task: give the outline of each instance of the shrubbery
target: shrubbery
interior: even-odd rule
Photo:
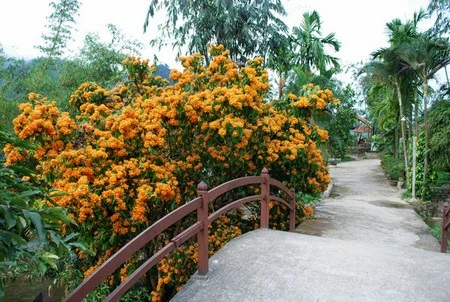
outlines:
[[[123,84],[107,90],[93,83],[85,83],[78,88],[69,100],[76,117],[60,111],[53,102],[40,95],[30,93],[28,102],[20,105],[21,114],[14,120],[15,131],[19,137],[38,144],[39,148],[33,152],[8,145],[5,149],[8,164],[29,159],[37,161],[36,172],[50,187],[67,194],[54,199],[59,205],[66,208],[79,227],[67,224],[62,226],[63,233],[78,231],[82,242],[91,250],[92,254],[79,250],[73,270],[82,270],[86,277],[116,251],[140,232],[166,214],[195,197],[197,184],[204,180],[210,188],[240,176],[259,175],[263,167],[267,167],[271,176],[304,193],[317,193],[325,190],[330,178],[317,145],[328,140],[328,133],[317,126],[311,116],[319,111],[325,110],[330,102],[338,103],[330,90],[322,90],[310,83],[300,96],[289,94],[286,98],[275,103],[264,100],[269,88],[267,72],[261,67],[262,59],[258,58],[239,68],[228,56],[228,52],[221,46],[211,48],[212,60],[208,67],[204,65],[203,57],[198,54],[180,58],[185,70],[171,72],[172,85],[162,78],[151,76],[155,68],[148,66],[148,61],[130,56],[124,63],[129,76]],[[188,243],[162,261],[143,282],[153,290],[147,293],[156,301],[169,298],[189,277],[196,268],[196,245]],[[216,221],[210,228],[210,254],[214,252],[232,238],[257,225],[257,217],[237,222],[242,213],[234,212]],[[142,260],[163,244],[169,235],[163,234],[139,256],[131,259],[117,272],[108,278],[108,284],[113,286],[125,278]],[[283,206],[271,203],[272,227],[287,229]],[[171,230],[170,236],[184,228],[182,224]],[[218,208],[223,200],[218,200],[213,206]],[[141,287],[138,294],[143,298]]]
[[[55,193],[40,186],[36,183],[31,170],[17,163],[12,165],[4,166],[4,159],[0,158],[0,300],[4,295],[4,286],[7,281],[27,275],[31,277],[40,277],[57,268],[60,257],[68,256],[74,248],[84,248],[80,243],[74,242],[76,236],[75,232],[64,237],[57,231],[61,223],[71,224],[75,223],[67,217],[63,208],[58,206],[53,202],[52,197]],[[7,143],[23,150],[34,150],[34,145],[11,137],[0,130],[0,144]],[[50,203],[51,207],[45,204]]]

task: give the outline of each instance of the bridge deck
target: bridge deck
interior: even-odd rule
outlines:
[[[387,246],[376,246],[363,242],[318,237],[300,234],[261,229],[235,238],[210,259],[210,270],[205,280],[195,275],[181,291],[171,301],[334,301],[450,301],[450,255],[409,247]]]
[[[253,231],[233,240],[210,259],[210,271],[206,280],[194,276],[172,301],[356,301],[450,301],[450,254],[440,254],[438,241],[432,236],[428,227],[407,202],[401,199],[401,191],[389,185],[380,166],[380,159],[376,158],[340,163],[330,171],[334,184],[334,196],[322,200],[315,208],[315,220],[305,220],[297,229],[300,234],[266,230]]]

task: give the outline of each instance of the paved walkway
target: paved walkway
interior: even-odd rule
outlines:
[[[341,163],[330,168],[330,172],[333,183],[333,190],[330,198],[324,198],[316,207],[315,212],[316,220],[309,220],[299,225],[298,232],[310,235],[369,243],[373,245],[379,245],[403,247],[414,247],[432,251],[439,251],[439,243],[431,234],[428,227],[408,203],[401,199],[401,192],[395,187],[390,186],[381,168],[379,159],[368,159]]]
[[[332,197],[323,199],[316,208],[316,220],[310,220],[300,225],[297,233],[292,233],[267,230],[258,230],[239,237],[230,242],[210,259],[210,270],[206,279],[195,275],[181,291],[174,297],[173,301],[450,301],[450,255],[438,253],[438,243],[421,219],[400,197],[398,190],[389,186],[383,175],[377,159],[342,163],[330,169],[335,188]]]

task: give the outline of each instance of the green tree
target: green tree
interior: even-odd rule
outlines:
[[[29,76],[30,70],[30,64],[21,59],[12,58],[3,53],[0,48],[0,119],[3,121],[0,125],[0,129],[8,133],[13,133],[13,128],[12,121],[14,117],[18,115],[19,111],[17,107],[19,103],[18,100],[25,98],[26,94],[25,90],[26,84],[25,79]],[[3,146],[0,143],[0,148]]]
[[[399,19],[395,19],[388,23],[386,25],[388,32],[390,47],[398,50],[398,54],[403,60],[403,48],[419,38],[421,34],[418,29],[419,22],[428,17],[424,10],[419,10],[419,12],[413,14],[413,18],[404,22]],[[405,79],[403,82],[402,92],[405,97],[404,98],[405,113],[409,119],[415,121],[415,131],[418,132],[419,107],[417,96],[417,86],[419,80],[415,74],[409,70],[408,62],[402,62],[403,67],[402,72]],[[412,106],[414,106],[414,118],[412,115]]]
[[[368,91],[373,95],[374,92],[383,92],[387,96],[383,98],[376,97],[371,99],[383,101],[373,107],[373,112],[380,114],[388,113],[387,117],[394,117],[391,112],[398,112],[395,124],[399,123],[401,126],[401,134],[405,169],[409,169],[407,146],[408,136],[406,132],[405,117],[412,119],[412,108],[415,107],[415,119],[417,122],[418,111],[418,107],[416,103],[416,88],[417,76],[410,68],[408,62],[404,59],[405,53],[404,45],[409,45],[421,35],[418,29],[418,23],[427,16],[422,10],[414,14],[413,19],[403,22],[399,19],[395,19],[386,24],[390,46],[386,48],[379,49],[372,54],[374,61],[367,63],[362,69],[362,73],[366,72],[368,76],[364,77],[366,82],[372,82]],[[396,111],[393,101],[399,103]],[[394,147],[397,143],[397,139],[395,138]],[[397,137],[396,130],[393,136]],[[380,120],[386,121],[384,117]],[[385,110],[390,107],[389,111]]]
[[[103,86],[111,87],[123,79],[124,73],[121,63],[128,55],[140,55],[141,43],[126,36],[114,24],[108,24],[107,27],[109,32],[109,36],[101,38],[98,34],[93,32],[86,35],[83,45],[78,56],[73,59],[65,59],[55,73],[57,77],[56,81],[65,92],[62,99],[63,103],[57,103],[68,111],[66,101],[77,87],[87,81],[96,83]],[[50,90],[47,95],[52,96]]]
[[[321,29],[322,23],[320,16],[316,11],[311,12],[305,12],[303,15],[303,19],[299,27],[294,27],[292,36],[296,54],[295,64],[302,66],[305,72],[309,73],[316,72],[329,78],[334,74],[340,70],[339,59],[327,53],[326,48],[329,47],[337,52],[340,48],[340,42],[335,37],[335,33],[331,33],[323,37]]]
[[[294,59],[296,56],[293,49],[292,40],[291,35],[285,36],[280,36],[280,38],[272,41],[271,49],[276,49],[277,51],[270,52],[267,62],[267,67],[275,71],[278,75],[278,99],[282,99],[287,77],[292,70],[294,65]]]
[[[432,29],[435,32],[439,35],[446,36],[448,37],[448,33],[450,29],[450,2],[447,0],[431,0],[428,7],[428,13],[431,15],[436,12],[436,20],[434,25]],[[441,88],[442,93],[448,97],[450,94],[450,82],[446,66],[444,67],[445,71],[446,81],[446,87],[444,84]]]
[[[340,64],[339,59],[329,54],[327,50],[331,48],[335,51],[339,51],[340,47],[340,43],[335,37],[334,33],[330,33],[325,37],[322,36],[321,27],[322,23],[319,14],[315,11],[311,12],[307,12],[303,14],[303,19],[299,27],[294,27],[289,39],[289,45],[287,54],[285,57],[285,65],[290,67],[286,73],[287,83],[287,91],[295,93],[301,90],[303,86],[309,83],[313,83],[322,87],[340,90],[341,87],[338,88],[337,82],[332,80],[333,75],[340,71]]]
[[[141,43],[126,36],[113,24],[108,24],[107,26],[109,33],[109,41],[104,42],[97,33],[90,33],[85,37],[84,44],[81,50],[79,59],[78,60],[81,65],[84,65],[86,76],[89,80],[95,82],[100,85],[109,86],[115,84],[123,78],[124,74],[121,63],[126,59],[127,55],[140,55],[140,51],[143,46]]]
[[[450,2],[447,0],[430,0],[430,2],[427,9],[430,14],[435,13],[436,13],[436,21],[434,26],[434,30],[439,33],[446,34],[449,32],[450,26]]]
[[[344,89],[336,90],[336,96],[342,103],[330,107],[329,116],[326,125],[323,125],[329,134],[328,149],[331,157],[340,158],[344,159],[349,149],[354,143],[354,137],[350,131],[356,127],[357,115],[355,108],[356,100],[356,93],[348,84]]]
[[[17,105],[27,98],[28,93],[35,92],[46,95],[50,99],[56,101],[59,107],[66,111],[70,110],[67,100],[76,88],[86,81],[94,82],[107,87],[111,87],[123,79],[124,73],[121,64],[128,54],[139,55],[142,45],[137,41],[126,36],[115,26],[110,24],[108,27],[110,35],[101,40],[97,33],[90,33],[86,36],[84,44],[78,56],[74,58],[54,58],[49,66],[47,58],[38,58],[28,61],[21,59],[12,58],[0,53],[0,77],[0,115],[6,122],[0,125],[5,131],[12,133],[13,128],[12,123],[13,118],[18,115]]]
[[[67,44],[72,38],[73,24],[76,23],[74,16],[77,16],[80,5],[79,1],[75,0],[60,0],[50,2],[49,6],[51,6],[54,10],[48,17],[49,22],[46,26],[49,30],[49,34],[43,34],[42,37],[44,41],[44,44],[36,47],[38,49],[44,54],[45,54],[47,58],[60,57],[64,54]]]
[[[80,5],[79,0],[60,0],[58,1],[53,1],[49,4],[54,10],[47,19],[50,22],[46,25],[49,30],[49,34],[43,34],[42,37],[44,41],[43,45],[36,46],[46,57],[46,61],[41,67],[41,74],[44,75],[52,61],[53,58],[61,58],[64,53],[68,43],[72,38],[73,25],[76,24],[75,17],[78,13]],[[36,87],[39,87],[40,78],[37,79]]]
[[[429,144],[428,121],[428,92],[429,88],[428,81],[436,75],[436,73],[450,63],[450,44],[448,38],[440,38],[430,31],[423,34],[412,42],[402,46],[402,57],[408,64],[410,68],[416,72],[421,82],[423,95],[424,133],[425,137],[424,156],[424,165],[423,170],[424,183],[426,186],[427,172],[429,161]]]
[[[277,47],[287,31],[287,26],[278,16],[286,15],[281,0],[269,0],[265,1],[255,0],[227,0],[221,1],[199,0],[190,1],[180,0],[151,0],[144,25],[144,32],[147,28],[151,19],[157,10],[163,10],[167,12],[166,21],[159,26],[160,38],[152,39],[151,44],[160,46],[167,43],[167,37],[174,41],[172,45],[180,51],[181,47],[187,46],[188,52],[198,52],[205,56],[207,64],[210,60],[207,50],[211,44],[222,44],[229,50],[232,60],[246,62],[250,57],[261,56],[267,60],[269,54],[277,51]]]
[[[443,171],[450,172],[450,152],[448,152],[450,145],[450,104],[448,99],[441,99],[436,102],[430,110],[429,115],[429,124],[430,148],[429,152],[430,156],[433,160],[432,162],[433,166]]]
[[[400,54],[396,48],[389,49],[384,49],[377,52],[374,56],[375,58],[382,57],[383,61],[381,64],[372,64],[372,76],[375,81],[381,81],[385,84],[389,85],[394,89],[397,102],[398,102],[399,114],[397,118],[401,126],[401,130],[403,153],[405,168],[409,167],[408,163],[406,125],[403,118],[405,115],[405,99],[402,93],[403,87],[408,84],[408,80],[405,76],[403,68],[403,62],[400,57]]]
[[[79,7],[79,2],[75,0],[62,0],[50,2],[50,5],[54,10],[48,18],[48,25],[49,33],[42,35],[43,41],[43,45],[37,46],[44,56],[28,61],[8,57],[0,67],[0,74],[2,79],[0,89],[0,100],[2,107],[7,108],[15,107],[18,102],[26,99],[27,94],[31,92],[37,91],[59,101],[69,96],[70,92],[61,87],[59,71],[67,60],[61,58],[71,37],[75,20]],[[11,130],[11,118],[7,117],[8,124],[5,128],[6,132]],[[74,87],[70,87],[71,92]]]

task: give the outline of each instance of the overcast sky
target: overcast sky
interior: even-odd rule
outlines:
[[[369,60],[370,53],[379,48],[387,45],[385,24],[396,18],[403,20],[411,19],[414,12],[427,7],[430,0],[283,0],[284,5],[288,14],[285,18],[286,24],[291,27],[300,25],[303,12],[317,10],[322,20],[323,35],[335,31],[337,39],[342,43],[341,51],[336,55],[341,58],[343,65]],[[156,26],[159,22],[149,26],[147,34],[143,34],[143,25],[150,0],[83,0],[76,26],[78,30],[74,35],[75,41],[71,44],[74,50],[78,49],[86,33],[91,32],[106,33],[106,25],[110,23],[114,24],[126,34],[142,42],[145,46],[142,53],[143,57],[152,59],[155,54],[164,62],[173,67],[177,66],[175,58],[176,52],[168,48],[160,52],[147,46],[150,39],[156,35]],[[50,0],[1,0],[0,13],[0,42],[7,53],[12,56],[30,58],[40,55],[34,46],[42,43],[41,35],[45,30],[46,18],[52,11],[49,6]],[[428,28],[432,22],[424,22],[422,26]]]

